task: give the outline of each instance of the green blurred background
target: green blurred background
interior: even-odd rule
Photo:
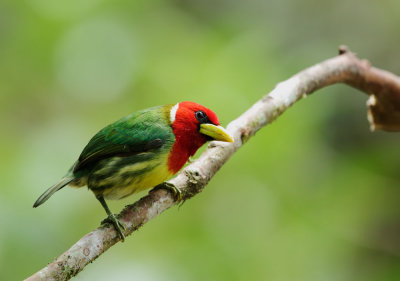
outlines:
[[[2,160],[0,164],[0,280],[20,280],[31,275],[63,252],[82,236],[98,226],[106,213],[87,188],[76,190],[66,187],[37,210],[31,205],[43,191],[63,176],[90,138],[102,127],[131,112],[155,105],[191,100],[213,108],[225,126],[281,81],[312,64],[336,55],[339,44],[346,44],[362,58],[367,58],[376,66],[400,74],[400,2],[396,0],[371,1],[351,0],[326,1],[308,0],[235,1],[185,0],[168,1],[86,0],[55,1],[51,0],[2,1],[0,6],[0,153]],[[300,281],[341,280],[400,280],[400,134],[370,131],[366,116],[366,95],[346,86],[336,85],[320,91],[295,105],[273,124],[263,129],[226,164],[203,192],[179,208],[172,208],[111,249],[83,271],[75,280],[293,280]],[[141,197],[143,193],[109,205],[115,213]]]

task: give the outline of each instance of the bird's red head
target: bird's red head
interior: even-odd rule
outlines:
[[[196,103],[186,101],[177,104],[171,108],[170,117],[173,131],[175,135],[175,142],[172,148],[168,161],[168,166],[171,172],[175,173],[180,170],[187,161],[190,156],[194,155],[197,150],[206,142],[209,140],[216,140],[232,142],[232,138],[220,125],[217,115],[209,109]]]

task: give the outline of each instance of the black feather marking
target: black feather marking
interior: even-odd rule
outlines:
[[[153,150],[158,149],[162,147],[164,143],[161,139],[157,138],[149,142],[139,145],[131,146],[126,144],[122,145],[115,145],[105,148],[94,153],[88,157],[85,158],[81,156],[78,161],[73,170],[74,173],[84,168],[85,168],[91,164],[96,164],[100,161],[109,158],[117,156],[118,157],[127,157],[136,155]],[[129,160],[129,163],[132,163],[132,160]]]

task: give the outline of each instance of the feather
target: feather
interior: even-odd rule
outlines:
[[[69,176],[62,178],[59,182],[48,189],[37,199],[33,206],[35,208],[39,206],[49,199],[54,193],[70,183],[74,180],[74,177],[70,176]]]

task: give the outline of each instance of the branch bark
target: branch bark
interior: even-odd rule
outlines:
[[[378,129],[390,131],[400,131],[400,77],[386,71],[371,67],[367,61],[359,59],[343,45],[339,50],[339,56],[329,59],[304,70],[285,81],[278,84],[273,90],[227,126],[227,130],[234,136],[235,142],[231,144],[219,142],[211,142],[205,152],[194,162],[186,167],[173,179],[169,181],[182,191],[183,199],[187,200],[199,193],[236,150],[240,147],[262,127],[272,122],[294,103],[321,88],[337,83],[344,83],[364,92],[370,96],[367,103],[368,107],[368,118],[372,130]],[[68,250],[55,260],[26,280],[34,281],[43,280],[68,280],[80,272],[88,264],[92,262],[103,253],[120,240],[117,234],[112,226],[101,226],[83,237]],[[127,225],[126,235],[130,235],[134,231],[138,230],[145,223],[177,203],[171,194],[165,190],[160,189],[151,192],[134,204],[126,206],[119,215],[119,219]]]

